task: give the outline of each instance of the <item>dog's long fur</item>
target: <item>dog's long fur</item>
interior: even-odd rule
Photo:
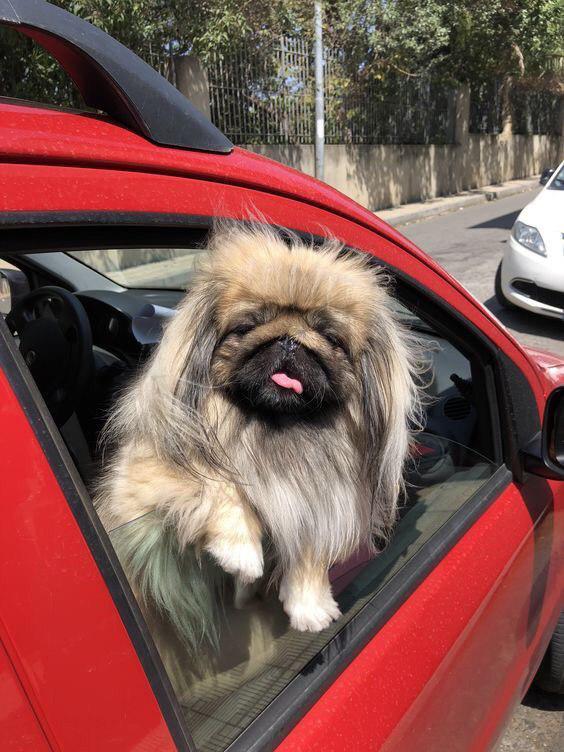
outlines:
[[[195,652],[201,641],[216,644],[214,594],[219,568],[248,583],[263,575],[265,547],[292,627],[318,631],[340,615],[328,581],[328,569],[363,545],[373,546],[374,538],[385,539],[393,528],[412,428],[417,422],[419,410],[416,349],[393,312],[385,278],[362,253],[344,251],[336,241],[316,249],[292,236],[288,244],[270,229],[232,225],[218,229],[193,286],[166,327],[160,345],[116,406],[106,428],[106,440],[117,449],[101,480],[96,503],[106,528],[113,529],[139,517],[137,533],[117,534],[116,544],[132,585],[144,607],[167,619],[180,639]],[[245,402],[236,391],[240,370],[261,348],[281,337],[290,338],[329,373],[328,381],[296,415],[289,411],[272,414],[254,408],[252,387]],[[338,340],[326,339],[313,325],[330,315]],[[253,331],[239,334],[232,324],[253,316]]]

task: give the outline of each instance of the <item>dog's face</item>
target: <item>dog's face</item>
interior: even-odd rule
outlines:
[[[360,389],[357,356],[362,349],[368,326],[368,313],[374,302],[375,289],[371,281],[372,273],[365,265],[339,256],[337,248],[325,248],[321,253],[302,245],[289,247],[274,236],[260,246],[250,235],[243,235],[230,245],[229,249],[217,248],[212,262],[216,287],[215,314],[219,331],[211,369],[214,383],[242,407],[265,413],[310,414],[341,405]]]
[[[214,373],[218,381],[232,397],[255,409],[270,412],[299,413],[315,411],[332,404],[338,404],[354,386],[354,374],[347,350],[348,346],[346,333],[327,309],[299,310],[278,305],[258,303],[234,314],[214,358]]]

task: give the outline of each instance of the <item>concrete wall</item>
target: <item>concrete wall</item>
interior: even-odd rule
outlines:
[[[468,134],[462,143],[446,145],[325,145],[325,181],[370,209],[376,210],[411,202],[425,200],[487,185],[525,177],[539,173],[547,166],[555,165],[564,158],[564,139],[557,136],[481,135]],[[310,145],[296,146],[274,145],[252,145],[245,147],[309,174],[314,175],[314,147]]]

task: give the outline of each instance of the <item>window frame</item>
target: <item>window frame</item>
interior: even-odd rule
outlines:
[[[494,442],[495,463],[499,465],[491,477],[462,505],[370,600],[271,702],[227,748],[228,752],[243,752],[274,749],[299,720],[417,588],[471,526],[510,484],[521,477],[520,450],[541,426],[537,406],[528,380],[516,364],[484,335],[474,323],[443,299],[439,301],[421,282],[369,253],[375,264],[384,267],[394,278],[397,290],[410,291],[412,302],[419,302],[416,313],[431,324],[465,355],[469,354],[483,366]],[[11,352],[13,366],[4,368],[27,414],[123,619],[175,741],[181,750],[195,750],[189,730],[145,623],[105,531],[97,519],[92,502],[32,379],[22,371],[25,367],[13,342],[6,343],[7,329],[2,321],[0,344]],[[1,231],[4,239],[8,234],[5,255],[15,257],[23,252],[62,250],[60,239],[69,236],[70,227],[89,240],[79,248],[105,247],[92,234],[93,226],[109,235],[125,228],[130,241],[134,227],[145,233],[147,229],[208,232],[215,218],[200,216],[110,212],[48,212],[0,214],[0,224],[10,228]],[[524,401],[534,410],[529,425],[516,421],[514,405]],[[139,243],[129,242],[124,246],[113,235],[107,247],[135,247]],[[403,304],[405,299],[400,292],[397,297]],[[464,337],[455,332],[459,328],[465,332]],[[144,245],[152,245],[145,234]],[[76,240],[67,246],[77,248]],[[32,249],[29,240],[35,236]]]

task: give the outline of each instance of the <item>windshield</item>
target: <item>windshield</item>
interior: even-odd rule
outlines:
[[[547,187],[548,190],[564,190],[564,164],[562,164],[557,172],[557,173],[551,182]]]
[[[111,249],[70,251],[69,255],[118,284],[130,288],[157,288],[185,290],[190,284],[194,271],[196,258],[202,253],[202,248],[128,248],[126,249]]]

